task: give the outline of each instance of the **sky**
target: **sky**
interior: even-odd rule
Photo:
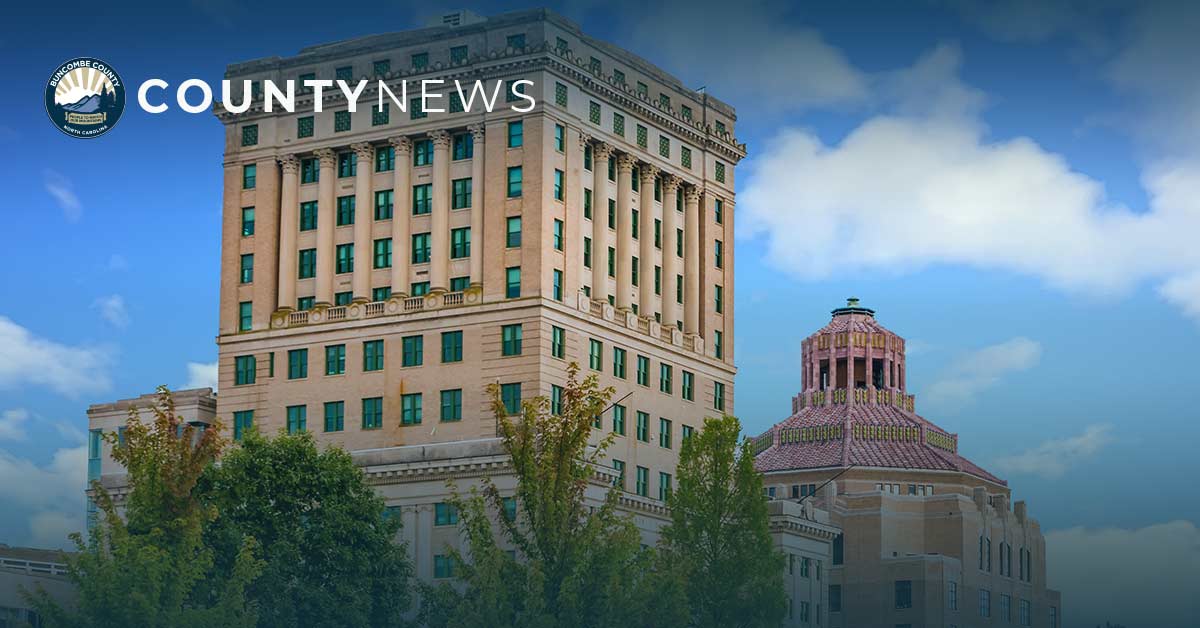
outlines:
[[[737,134],[750,154],[736,169],[736,410],[751,435],[785,418],[798,387],[799,343],[851,295],[877,310],[878,321],[909,340],[909,383],[921,414],[959,435],[962,453],[1010,482],[1015,499],[1025,499],[1049,538],[1052,585],[1063,589],[1068,626],[1104,622],[1164,626],[1174,617],[1200,617],[1193,584],[1200,580],[1200,504],[1194,482],[1200,471],[1193,447],[1200,433],[1195,355],[1200,347],[1200,85],[1195,75],[1200,5],[1177,2],[931,0],[920,2],[777,3],[746,0],[731,6],[671,0],[664,3],[580,2],[550,5],[594,35],[625,47],[738,108]],[[174,85],[193,77],[218,85],[226,63],[297,51],[306,45],[415,27],[444,8],[470,8],[484,15],[533,6],[508,2],[455,4],[390,2],[339,7],[327,3],[194,0],[189,3],[106,3],[103,9],[25,2],[7,9],[0,40],[9,88],[0,104],[0,150],[5,193],[0,206],[0,505],[0,543],[58,547],[83,518],[86,406],[151,391],[158,383],[182,388],[215,381],[222,130],[212,115],[142,112],[131,99],[117,128],[103,138],[81,142],[58,133],[45,117],[42,86],[60,62],[78,55],[96,56],[116,67],[131,88],[154,76]],[[1093,574],[1111,572],[1117,558],[1123,578],[1101,583]]]

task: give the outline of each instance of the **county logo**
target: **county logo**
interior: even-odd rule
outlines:
[[[113,68],[99,59],[88,57],[80,57],[68,61],[59,66],[51,76],[46,87],[45,101],[47,114],[58,129],[69,136],[87,139],[99,137],[113,128],[122,115],[125,105],[125,88],[122,80]]]

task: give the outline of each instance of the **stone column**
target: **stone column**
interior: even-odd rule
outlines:
[[[585,189],[590,185],[585,179],[583,165],[585,152],[591,138],[585,133],[573,127],[568,127],[568,131],[572,133],[577,132],[578,152],[568,153],[566,161],[568,185],[570,191],[575,200],[566,202],[564,209],[564,217],[566,224],[566,275],[568,279],[565,289],[567,301],[574,306],[578,304],[578,296],[588,281],[590,270],[584,264],[584,236],[590,237],[590,233],[584,233],[588,226],[584,216]]]
[[[678,217],[676,209],[680,178],[671,174],[664,174],[662,184],[663,242],[662,265],[663,279],[662,310],[662,324],[674,328],[680,318],[679,305],[676,300],[677,283],[676,279],[680,272],[679,259],[676,254],[678,245]]]
[[[654,184],[659,172],[656,166],[644,163],[639,166],[640,188],[639,215],[639,311],[642,318],[654,319],[654,269],[655,265],[654,226]]]
[[[443,130],[437,130],[429,133],[434,146],[434,155],[432,179],[431,255],[430,292],[445,292],[449,285],[449,211],[451,190],[449,177],[450,151],[451,139],[449,133]]]
[[[699,206],[700,192],[696,186],[689,186],[685,191],[685,253],[684,330],[686,334],[698,334],[700,317],[700,271],[701,265],[699,239],[700,235]]]
[[[372,227],[373,221],[373,197],[372,178],[374,149],[370,143],[356,143],[352,147],[356,155],[355,199],[354,246],[355,263],[352,283],[353,299],[358,302],[370,302],[371,282],[373,259]]]
[[[412,186],[411,188],[412,142],[406,137],[393,137],[388,140],[394,150],[395,166],[393,173],[393,216],[392,221],[393,263],[391,271],[391,289],[395,296],[407,296],[409,287],[409,268],[411,257],[410,249],[411,245],[410,224]]]
[[[296,242],[298,234],[298,181],[299,159],[294,155],[286,155],[280,158],[282,173],[279,247],[278,286],[278,308],[289,310],[296,308],[296,283],[298,275]]]
[[[334,240],[336,205],[335,192],[337,154],[331,149],[320,149],[316,154],[320,161],[318,195],[316,294],[315,302],[319,305],[329,306],[333,304],[333,281],[335,270],[335,249]]]
[[[472,169],[472,203],[470,211],[470,236],[472,241],[469,266],[470,270],[470,283],[472,288],[481,288],[483,279],[484,232],[484,202],[485,184],[484,180],[485,132],[486,126],[482,123],[469,127],[472,137],[473,146]]]
[[[617,289],[615,297],[616,307],[621,311],[630,311],[632,304],[632,256],[636,249],[632,234],[632,170],[636,161],[628,154],[620,154],[617,159],[617,175],[616,260],[615,269]]]
[[[592,299],[606,304],[609,296],[607,266],[607,253],[610,245],[607,219],[609,196],[608,192],[607,163],[612,151],[611,146],[597,141],[593,146],[593,156],[592,165],[593,171],[592,216],[593,225],[592,240]]]

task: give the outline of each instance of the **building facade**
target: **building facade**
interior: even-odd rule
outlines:
[[[73,603],[76,596],[74,589],[67,576],[66,556],[62,551],[17,547],[0,544],[0,628],[13,628],[29,626],[36,628],[42,627],[42,618],[26,599],[23,593],[45,592],[54,602],[65,605]]]
[[[940,628],[1007,625],[1058,628],[1063,625],[1060,593],[1047,587],[1044,536],[1022,500],[1012,504],[1008,484],[960,455],[957,437],[915,413],[915,397],[906,393],[905,341],[876,322],[875,313],[851,299],[847,306],[833,310],[833,321],[802,342],[801,392],[792,400],[792,414],[756,440],[756,465],[772,498],[810,503],[828,511],[841,533],[834,546],[829,569],[829,626],[836,628],[896,626]]]

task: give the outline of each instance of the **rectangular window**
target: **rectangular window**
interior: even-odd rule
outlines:
[[[373,267],[376,269],[390,268],[392,265],[392,238],[382,238],[374,241],[374,254]]]
[[[567,107],[568,103],[568,89],[566,85],[562,83],[556,82],[555,87],[555,99],[556,105],[563,107]]]
[[[613,352],[613,375],[624,380],[626,377],[626,363],[627,354],[626,350],[622,348],[614,347]]]
[[[440,391],[440,402],[441,409],[440,420],[444,422],[450,422],[462,420],[462,389],[450,389]]]
[[[636,380],[637,384],[643,386],[648,386],[649,384],[650,357],[639,355],[637,357]]]
[[[239,314],[238,331],[250,331],[252,328],[252,302],[239,302]]]
[[[256,357],[251,355],[249,356],[237,356],[235,359],[235,385],[247,385],[254,384],[256,380]]]
[[[626,435],[626,410],[625,406],[618,404],[614,404],[613,407],[612,431],[616,434],[622,436]]]
[[[422,423],[423,403],[421,393],[401,394],[401,425],[417,425]]]
[[[336,345],[329,345],[325,347],[325,372],[326,376],[337,375],[345,374],[345,359],[346,353],[344,344],[338,344]]]
[[[515,166],[507,168],[507,198],[519,198],[522,194],[522,166]]]
[[[681,157],[680,162],[682,167],[689,169],[692,167],[692,152],[690,148],[686,147],[681,147],[680,152]]]
[[[672,374],[673,368],[671,365],[665,364],[660,364],[660,392],[669,394],[673,394]]]
[[[336,226],[342,226],[353,225],[355,220],[355,204],[356,197],[352,195],[348,196],[337,197]]]
[[[563,283],[564,279],[562,270],[554,269],[552,272],[552,298],[556,301],[562,302],[563,298]]]
[[[470,227],[451,229],[451,251],[450,258],[455,259],[466,258],[470,256],[471,252]]]
[[[442,363],[460,362],[463,358],[463,331],[451,331],[441,333],[441,347]]]
[[[242,209],[242,237],[255,235],[255,207],[246,207]]]
[[[953,581],[950,581],[946,584],[948,585],[947,596],[947,608],[950,610],[958,610],[958,598],[957,583]]]
[[[432,201],[432,184],[422,184],[413,186],[412,205],[412,215],[425,215],[431,213]]]
[[[594,124],[599,125],[601,122],[601,109],[600,104],[594,101],[589,101],[589,121]]]
[[[241,441],[245,432],[253,427],[253,410],[246,410],[244,411],[236,411],[233,413],[234,417],[234,433],[233,437],[235,441]]]
[[[684,424],[681,428],[681,442],[685,443],[694,435],[694,429],[690,426]]]
[[[714,216],[716,224],[723,224],[723,201],[720,199],[715,199],[714,204]]]
[[[715,312],[719,314],[723,312],[723,286],[719,285],[714,285],[714,302]]]
[[[613,81],[620,85],[626,85],[626,78],[624,72],[618,69],[613,69]]]
[[[636,469],[636,481],[635,490],[636,494],[643,497],[648,496],[648,477],[649,469],[639,466]]]
[[[416,120],[426,118],[428,114],[422,107],[421,98],[410,98],[409,111],[411,120]]]
[[[295,349],[288,351],[288,379],[290,380],[306,378],[308,369],[308,349]]]
[[[372,340],[363,342],[363,372],[381,371],[384,367],[384,340]]]
[[[316,257],[316,249],[305,249],[299,251],[298,262],[298,275],[299,279],[305,279],[315,277]]]
[[[256,186],[256,164],[248,164],[243,166],[242,175],[243,173],[243,189],[254,189]]]
[[[468,178],[463,178],[452,181],[452,209],[458,209],[469,208],[472,204],[472,179]]]
[[[600,340],[592,339],[591,338],[589,346],[589,366],[592,370],[601,371],[603,362],[603,346]]]
[[[723,243],[719,240],[714,240],[714,261],[715,267],[719,269],[723,268]]]
[[[367,430],[381,428],[383,423],[382,418],[383,412],[383,401],[382,397],[362,398],[362,429]]]
[[[299,231],[306,231],[317,229],[318,211],[318,203],[314,201],[300,203],[300,210]]]
[[[625,120],[624,116],[618,113],[614,112],[612,126],[614,134],[624,137],[625,129]]]
[[[411,259],[412,263],[417,264],[429,263],[430,259],[430,233],[418,233],[411,236],[412,243],[411,246]]]
[[[639,124],[636,128],[636,141],[638,146],[644,149],[648,147],[648,129],[644,126]]]
[[[336,274],[352,273],[354,268],[354,252],[352,243],[337,245],[336,250]]]
[[[415,282],[410,285],[410,296],[423,296],[429,294],[429,282]]]
[[[608,199],[608,229],[615,229],[616,207],[616,201],[613,199]]]
[[[644,83],[639,81],[636,85],[636,91],[638,95],[644,98],[648,97],[648,86]]]
[[[659,492],[658,499],[661,501],[666,501],[670,496],[672,488],[672,476],[668,473],[660,472],[659,477]]]
[[[502,356],[513,356],[522,354],[522,324],[502,325]]]
[[[427,52],[422,52],[413,54],[410,59],[412,68],[416,70],[424,69],[428,67],[428,61],[429,57]]]
[[[506,413],[510,415],[515,415],[521,412],[521,383],[507,383],[501,385],[501,399]]]
[[[374,216],[375,220],[387,220],[392,218],[393,214],[393,189],[376,191],[375,193]]]
[[[393,146],[380,146],[375,149],[375,172],[382,172],[393,171],[395,167],[395,151]]]
[[[556,416],[561,415],[562,411],[563,392],[565,392],[561,386],[551,384],[550,409],[551,414]]]
[[[328,402],[324,403],[324,432],[339,432],[344,430],[344,401],[337,401],[335,402]]]
[[[721,411],[725,411],[725,385],[721,382],[714,382],[714,409]]]
[[[507,144],[508,148],[520,148],[523,144],[523,121],[515,121],[509,122],[507,126]]]
[[[590,237],[585,236],[583,243],[583,258],[584,267],[590,269],[592,266],[592,241]]]
[[[981,617],[990,617],[990,591],[986,589],[980,589],[979,594],[979,613]]]
[[[554,126],[554,142],[555,150],[561,153],[565,151],[565,127],[559,123]]]
[[[672,421],[660,417],[660,423],[659,444],[661,448],[670,449],[673,447],[672,432]]]
[[[671,101],[669,96],[665,94],[660,93],[659,98],[659,104],[661,108],[667,109],[671,109]]]
[[[240,283],[244,284],[253,282],[253,266],[254,254],[244,254],[240,256]]]
[[[636,414],[636,439],[643,442],[649,442],[648,424],[649,420],[649,414],[639,410]]]
[[[380,302],[388,300],[391,295],[391,289],[389,286],[373,288],[371,300],[374,302]]]
[[[522,220],[520,216],[513,216],[506,219],[506,247],[511,248],[521,247]]]
[[[684,370],[680,372],[682,377],[681,384],[681,392],[683,399],[690,401],[694,401],[694,373]]]
[[[390,60],[386,59],[381,60],[377,60],[373,62],[373,71],[375,76],[384,76],[390,72]]]
[[[432,140],[426,139],[413,142],[413,167],[427,166],[431,165],[433,161],[433,145]]]
[[[616,482],[616,486],[623,490],[624,490],[626,485],[625,480],[625,465],[624,461],[613,459],[613,467],[616,472],[617,477]]]
[[[287,432],[290,434],[295,434],[306,430],[306,422],[307,406],[303,405],[289,406],[286,408],[287,424]]]
[[[506,298],[519,298],[521,291],[521,280],[520,267],[510,267],[506,269]]]
[[[301,160],[301,184],[317,183],[319,179],[320,166],[318,158],[306,158]]]
[[[450,48],[450,60],[452,64],[457,64],[464,63],[468,57],[468,48],[465,44],[460,46],[455,46]]]
[[[908,609],[912,608],[912,580],[896,580],[894,583],[894,608],[899,609]]]
[[[351,116],[349,111],[344,110],[342,111],[336,111],[334,115],[334,132],[345,132],[351,130]]]
[[[715,177],[718,182],[723,183],[725,182],[725,164],[719,161],[715,163]]]
[[[312,310],[315,305],[315,297],[310,296],[306,297],[299,297],[297,300],[297,310],[304,311]]]
[[[999,600],[999,608],[998,617],[1005,623],[1011,623],[1011,596],[1005,594],[1001,594]]]
[[[452,555],[438,554],[434,556],[434,577],[437,579],[448,579],[456,577],[457,570],[456,561]]]
[[[713,335],[714,357],[718,359],[723,359],[723,332],[714,329]]]
[[[659,152],[660,156],[670,159],[670,139],[666,136],[660,134],[659,143]]]
[[[551,337],[551,353],[554,358],[565,359],[565,329],[553,325]]]
[[[554,199],[560,201],[564,201],[564,179],[565,175],[563,171],[555,169],[554,173],[553,186],[553,191]]]
[[[306,138],[314,136],[314,116],[305,116],[297,118],[297,138]]]
[[[460,133],[453,136],[452,157],[453,160],[461,160],[473,158],[473,135],[470,133]]]
[[[372,126],[388,125],[390,116],[390,107],[388,102],[383,102],[381,107],[372,108]]]
[[[413,336],[407,336],[402,338],[402,367],[422,366],[423,362],[423,335],[415,335]]]

